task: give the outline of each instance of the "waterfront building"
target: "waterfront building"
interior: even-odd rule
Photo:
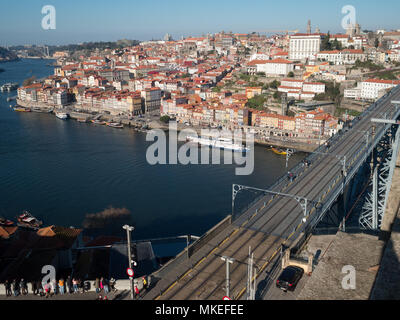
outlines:
[[[149,88],[144,90],[141,94],[143,99],[144,107],[144,112],[151,112],[153,111],[160,110],[161,106],[161,89],[159,88]]]

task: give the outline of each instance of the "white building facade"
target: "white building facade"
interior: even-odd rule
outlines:
[[[290,36],[289,49],[289,60],[297,60],[314,59],[316,54],[320,51],[321,47],[322,35],[320,34],[297,34]]]

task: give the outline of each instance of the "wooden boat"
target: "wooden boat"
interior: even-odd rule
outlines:
[[[124,127],[122,124],[118,123],[107,123],[107,127],[108,126],[112,128],[123,129]]]
[[[107,123],[105,121],[97,120],[91,120],[92,123],[98,125],[106,125]]]

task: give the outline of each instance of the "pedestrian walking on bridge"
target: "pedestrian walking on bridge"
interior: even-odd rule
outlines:
[[[61,295],[64,295],[65,291],[65,283],[63,278],[62,277],[59,281],[58,286],[59,284],[59,290]]]
[[[12,295],[11,286],[11,284],[7,279],[4,284],[6,292],[6,296],[8,297]]]
[[[47,298],[51,296],[51,287],[49,283],[47,283],[44,285],[45,297]]]
[[[140,297],[140,292],[137,286],[135,284],[134,291],[135,295],[134,298],[136,299]]]
[[[147,290],[148,286],[148,281],[147,283],[146,277],[141,278],[143,279],[143,288]]]
[[[26,281],[22,278],[20,281],[20,286],[21,292],[23,295],[27,295],[28,293],[28,289]]]
[[[12,283],[12,289],[15,297],[19,295],[19,284],[15,278]]]
[[[78,280],[74,278],[73,278],[72,282],[73,288],[73,293],[78,293]]]

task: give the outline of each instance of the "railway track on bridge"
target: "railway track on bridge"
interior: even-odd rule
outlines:
[[[224,242],[191,270],[186,273],[175,285],[164,292],[158,299],[186,300],[191,299],[203,300],[212,299],[221,299],[224,294],[225,274],[225,269],[220,257],[226,255],[235,258],[237,262],[231,267],[231,287],[232,297],[239,298],[244,293],[247,271],[246,259],[248,255],[248,247],[251,246],[254,253],[256,265],[261,265],[259,272],[265,269],[278,253],[282,244],[290,244],[291,240],[296,232],[304,223],[298,223],[304,216],[296,201],[274,197],[270,199],[266,196],[244,214],[250,215],[249,219],[239,226],[235,230]],[[390,96],[379,108],[371,110],[360,119],[350,131],[346,132],[331,148],[328,155],[322,155],[316,159],[310,168],[306,168],[296,180],[279,191],[304,197],[310,200],[315,204],[321,201],[323,191],[330,187],[332,183],[337,184],[341,182],[341,167],[337,156],[346,155],[351,167],[360,156],[362,150],[367,147],[363,131],[371,127],[370,119],[394,110],[390,102],[400,96],[400,92],[396,92],[396,95]],[[315,207],[311,212],[316,211]]]

